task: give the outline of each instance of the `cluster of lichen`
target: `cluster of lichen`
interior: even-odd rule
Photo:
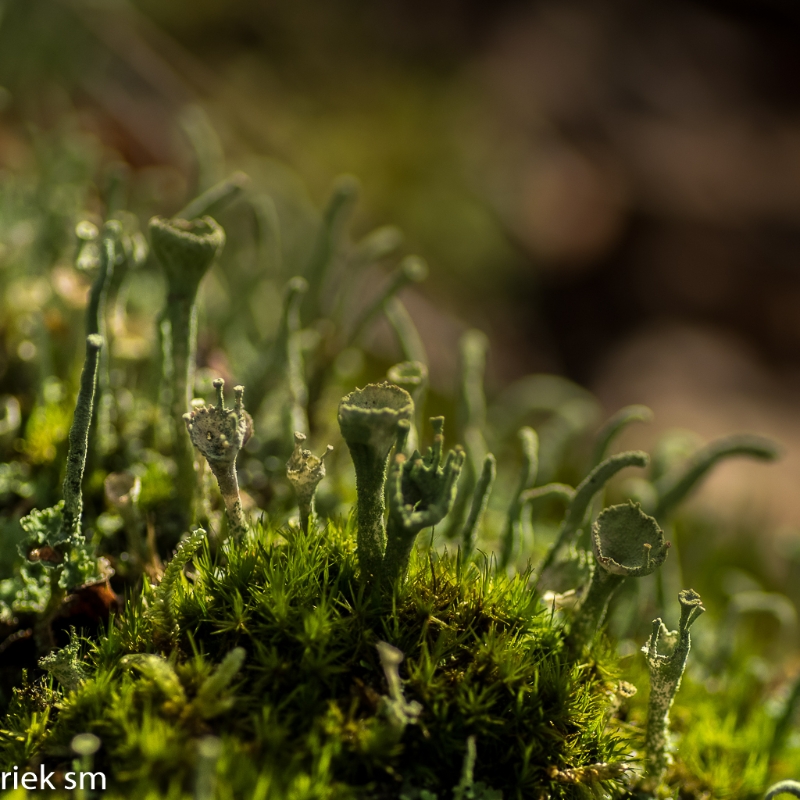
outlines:
[[[367,302],[359,304],[359,273],[395,252],[400,242],[394,229],[381,229],[349,247],[345,228],[358,189],[351,179],[339,181],[296,272],[284,262],[275,204],[237,174],[202,193],[171,219],[155,217],[149,225],[150,251],[131,214],[78,226],[77,268],[90,275],[88,303],[74,319],[89,336],[70,434],[45,421],[66,419],[65,388],[43,390],[33,412],[17,401],[23,461],[6,464],[4,493],[25,501],[23,517],[4,520],[0,534],[19,554],[0,558],[0,659],[3,684],[0,765],[68,764],[74,754],[110,774],[113,797],[317,797],[478,798],[618,796],[703,796],[718,790],[754,798],[772,777],[791,777],[783,759],[799,688],[772,721],[760,717],[762,745],[709,756],[682,713],[671,714],[683,745],[678,759],[671,743],[670,712],[687,663],[690,626],[703,609],[698,594],[681,585],[678,631],[664,626],[677,606],[664,587],[681,579],[666,534],[676,507],[717,461],[736,454],[772,460],[776,448],[758,437],[730,437],[686,453],[669,441],[656,450],[648,475],[613,488],[616,502],[605,508],[609,482],[624,469],[648,467],[647,453],[608,453],[624,426],[650,417],[641,406],[624,409],[595,431],[593,399],[563,379],[531,375],[488,403],[482,387],[488,340],[473,330],[461,338],[457,411],[449,424],[462,444],[444,455],[444,416],[431,416],[432,442],[427,448],[428,369],[425,348],[397,292],[427,272],[418,258],[404,258]],[[254,260],[268,258],[284,286],[267,342],[245,345],[242,320],[262,324],[244,289],[231,297],[224,332],[250,356],[227,364],[248,390],[235,386],[233,407],[225,406],[223,378],[196,370],[200,287],[225,246],[235,251],[225,270],[248,260],[215,217],[234,229],[252,218],[258,234]],[[157,332],[156,379],[143,365],[126,367],[136,394],[120,385],[118,360],[138,270],[163,270],[164,302],[149,317]],[[626,607],[657,614],[639,669],[647,705],[619,681],[624,667],[601,632],[609,615],[619,617]],[[359,344],[380,315],[393,329],[402,361],[388,370],[388,381],[347,366],[360,360]],[[690,686],[700,728],[720,713],[713,698],[700,702],[702,677]],[[591,453],[576,473],[567,463],[571,444],[592,432]],[[734,647],[722,639],[714,654],[699,659],[710,680],[722,681],[718,661]],[[316,457],[304,444],[337,436],[335,421],[346,445]],[[64,455],[63,502],[57,503],[50,485]],[[764,592],[735,608],[780,608]],[[115,617],[113,587],[127,594]],[[750,758],[738,785],[728,775]],[[374,381],[353,390],[355,374]],[[201,399],[213,387],[216,405]],[[641,623],[622,632],[638,637]]]

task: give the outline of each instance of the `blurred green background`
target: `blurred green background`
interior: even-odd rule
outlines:
[[[800,100],[799,10],[795,2],[678,2],[657,6],[632,3],[355,0],[191,0],[6,0],[0,4],[0,178],[6,210],[28,204],[31,215],[3,217],[0,254],[14,309],[39,309],[58,297],[44,318],[49,332],[66,332],[79,315],[82,286],[64,267],[75,243],[38,236],[29,223],[35,210],[97,219],[103,207],[117,202],[140,216],[175,213],[190,194],[239,167],[300,218],[313,218],[337,175],[350,172],[362,185],[353,238],[390,222],[403,229],[407,249],[429,259],[432,277],[403,295],[430,352],[433,387],[445,395],[455,383],[455,344],[466,327],[478,327],[491,336],[490,392],[531,371],[560,373],[590,388],[608,411],[638,401],[656,411],[656,424],[630,432],[626,445],[648,447],[667,428],[689,428],[705,439],[742,429],[772,435],[786,445],[787,457],[776,467],[728,464],[697,495],[696,511],[714,507],[729,527],[763,530],[760,552],[776,581],[789,582],[800,529]],[[36,382],[44,370],[32,327],[24,315],[5,321],[0,383],[5,393]],[[253,279],[246,292],[262,337],[275,332],[278,285]],[[156,299],[131,299],[141,321],[119,336],[133,361],[147,351]],[[213,329],[201,343],[201,365],[226,374],[226,354],[246,333]],[[239,301],[219,273],[205,295],[209,323],[231,314]],[[34,247],[44,282],[12,277],[15,252]],[[377,360],[396,359],[389,333],[378,325],[369,343]],[[300,227],[283,245],[301,254],[308,245]]]

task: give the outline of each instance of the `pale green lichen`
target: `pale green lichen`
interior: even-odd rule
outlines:
[[[591,640],[604,619],[610,598],[625,578],[649,575],[662,565],[666,558],[670,544],[665,541],[663,532],[654,519],[644,513],[638,505],[631,503],[609,507],[601,513],[592,528],[592,549],[597,563],[586,595],[573,621],[567,641],[570,650],[576,654]]]
[[[69,591],[89,583],[104,581],[113,573],[106,559],[96,559],[83,535],[81,520],[83,505],[82,485],[85,468],[100,352],[104,340],[97,334],[90,334],[86,340],[86,353],[73,421],[69,433],[69,445],[63,489],[63,501],[51,508],[33,511],[19,522],[26,535],[18,547],[25,560],[20,569],[19,582],[13,606],[19,610],[33,610],[40,613],[33,630],[40,652],[47,653],[55,646],[51,624]]]
[[[398,423],[402,421],[409,422],[414,412],[412,397],[403,389],[385,382],[380,384],[370,384],[347,395],[340,402],[338,413],[339,427],[351,454],[356,474],[357,496],[357,539],[358,557],[363,579],[369,583],[380,574],[386,543],[384,490],[388,457],[397,435]]]
[[[406,727],[417,722],[422,712],[422,706],[416,701],[407,701],[404,696],[399,668],[404,659],[404,654],[396,647],[384,641],[379,641],[376,646],[388,688],[388,695],[382,697],[379,712],[389,725],[398,741]]]
[[[536,432],[528,427],[524,427],[518,432],[523,458],[523,462],[520,471],[516,490],[508,510],[505,528],[503,533],[499,563],[500,569],[507,569],[518,556],[522,547],[524,536],[524,523],[523,519],[525,506],[522,496],[536,481],[538,469],[538,459],[539,441]]]
[[[653,418],[653,412],[648,407],[641,405],[631,405],[623,408],[608,419],[599,430],[595,437],[595,446],[589,464],[591,470],[607,458],[609,448],[613,442],[627,426],[635,422],[650,422]]]
[[[389,302],[408,284],[425,280],[428,274],[428,268],[424,260],[416,256],[407,256],[391,275],[376,297],[372,301],[361,313],[354,325],[348,339],[348,344],[354,344],[358,342],[370,325],[386,307]]]
[[[327,446],[326,451],[319,457],[313,455],[311,451],[303,448],[306,439],[305,435],[299,432],[295,432],[294,437],[295,444],[293,452],[286,466],[286,475],[294,490],[297,497],[300,515],[300,527],[306,533],[309,529],[310,521],[314,513],[314,499],[317,486],[326,475],[324,460],[333,449],[331,445]]]
[[[225,506],[231,533],[238,539],[249,529],[242,508],[236,469],[236,458],[252,432],[252,421],[243,404],[244,386],[234,386],[234,408],[227,408],[224,403],[224,380],[215,378],[213,385],[217,391],[218,405],[199,406],[183,416],[191,441],[207,461],[217,481]]]
[[[174,430],[174,453],[178,471],[176,483],[177,507],[181,527],[185,529],[192,520],[194,513],[194,500],[197,482],[191,443],[181,432],[183,415],[189,411],[193,394],[196,361],[197,319],[196,300],[200,282],[225,243],[224,230],[210,217],[192,220],[155,218],[150,219],[149,228],[153,252],[163,268],[167,281],[166,305],[161,317],[164,384],[161,401],[169,404]]]
[[[592,500],[611,478],[624,468],[631,467],[645,467],[650,459],[646,453],[639,451],[630,451],[610,457],[594,468],[575,490],[574,495],[557,535],[556,540],[538,568],[540,576],[552,565],[561,549],[571,543],[579,530],[585,523],[585,518]]]
[[[671,760],[669,752],[669,711],[680,685],[691,645],[689,630],[694,621],[705,611],[700,596],[693,590],[689,589],[679,592],[681,614],[678,631],[668,631],[661,619],[654,620],[652,633],[647,645],[642,648],[645,654],[650,675],[650,692],[645,743],[646,777],[645,782],[654,790],[662,781]],[[659,643],[664,652],[659,653]]]
[[[417,418],[425,406],[425,400],[428,384],[428,370],[426,365],[419,361],[406,361],[392,366],[387,372],[387,377],[390,383],[399,386],[409,392],[413,400]],[[414,419],[410,428],[407,446],[412,450],[418,446],[418,431],[419,427],[418,420]]]
[[[496,460],[493,454],[489,453],[485,458],[481,474],[476,484],[469,513],[461,534],[461,558],[463,563],[467,563],[472,557],[476,548],[478,530],[487,507],[496,475]]]
[[[672,469],[656,480],[654,484],[658,499],[652,514],[660,520],[669,516],[674,509],[718,462],[731,457],[743,456],[765,461],[773,461],[780,455],[780,450],[771,440],[758,436],[742,434],[721,438],[701,448],[692,455],[686,463]]]
[[[443,433],[444,417],[438,417],[430,419],[435,433],[433,443],[424,457],[416,450],[408,460],[402,453],[396,452],[388,482],[389,518],[387,528],[387,544],[382,567],[383,582],[390,584],[405,577],[411,552],[418,533],[425,528],[431,527],[439,523],[451,509],[455,499],[457,482],[466,456],[461,448],[449,452],[442,467]]]

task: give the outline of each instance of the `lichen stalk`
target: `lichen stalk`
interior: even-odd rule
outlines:
[[[216,478],[225,507],[231,533],[236,539],[247,533],[248,525],[243,512],[236,471],[236,457],[252,433],[252,420],[243,407],[243,386],[234,387],[235,400],[234,409],[226,408],[224,402],[224,380],[218,378],[212,383],[217,391],[218,406],[201,406],[183,416],[191,442],[206,459],[213,474]]]
[[[700,596],[692,589],[680,591],[681,616],[678,631],[668,631],[661,619],[654,620],[652,633],[648,643],[643,649],[647,660],[651,683],[645,744],[647,781],[651,784],[651,789],[656,789],[662,781],[670,762],[669,747],[669,711],[681,682],[691,645],[689,629],[696,619],[705,611]],[[668,648],[668,654],[658,654],[659,639]]]
[[[399,421],[410,421],[414,412],[413,401],[407,391],[388,383],[370,384],[347,395],[340,402],[338,416],[339,426],[352,457],[356,475],[357,507],[357,553],[363,581],[371,584],[380,574],[386,543],[384,487],[389,453],[395,441]]]
[[[446,536],[457,535],[466,513],[466,508],[478,479],[488,450],[484,435],[486,428],[486,400],[484,390],[484,376],[489,344],[487,336],[479,330],[472,329],[464,333],[459,342],[459,401],[457,417],[458,428],[466,453],[464,474],[445,532]]]
[[[596,563],[588,591],[573,621],[567,640],[568,650],[577,655],[591,640],[604,619],[612,595],[626,577],[642,577],[650,574],[664,563],[671,543],[665,541],[663,532],[654,519],[643,512],[637,504],[629,503],[610,507],[602,512],[592,527],[592,548]]]
[[[469,513],[462,532],[461,558],[463,563],[467,563],[472,557],[476,548],[478,530],[489,500],[496,475],[496,460],[493,454],[489,453],[484,460],[482,471],[475,488]]]
[[[187,527],[194,515],[194,500],[197,483],[192,446],[186,437],[179,435],[184,414],[188,412],[193,394],[196,359],[197,317],[196,299],[200,283],[225,241],[224,231],[210,216],[191,221],[155,217],[149,222],[153,251],[164,269],[167,280],[167,299],[163,318],[169,325],[161,325],[162,336],[169,336],[169,346],[164,348],[165,355],[169,355],[170,363],[165,363],[165,371],[169,372],[172,386],[171,397],[171,415],[175,431],[174,454],[177,468],[176,499],[182,527]]]
[[[611,456],[594,468],[578,486],[557,534],[556,540],[538,568],[539,575],[543,574],[554,562],[561,549],[571,543],[578,531],[584,523],[587,511],[593,498],[615,474],[627,467],[645,467],[649,462],[649,454],[639,451],[630,451]]]
[[[99,257],[99,270],[90,290],[86,314],[86,326],[87,334],[98,334],[107,340],[106,312],[109,289],[113,277],[122,227],[118,221],[110,220],[104,224],[101,239]],[[96,384],[96,401],[94,405],[96,453],[102,457],[112,449],[111,413],[113,402],[113,398],[109,391],[109,357],[107,349],[102,349],[99,355],[98,372]]]
[[[443,466],[442,461],[444,417],[435,417],[430,420],[435,432],[432,446],[424,458],[416,450],[408,460],[401,452],[396,452],[388,483],[389,515],[387,527],[387,544],[382,567],[382,580],[387,587],[405,578],[416,537],[421,530],[438,524],[450,511],[455,500],[457,483],[466,456],[461,448],[450,451]]]
[[[536,432],[528,427],[523,427],[518,434],[522,451],[523,461],[516,490],[509,507],[502,542],[499,564],[501,569],[507,569],[519,553],[522,544],[523,534],[523,513],[526,505],[522,498],[523,493],[535,483],[538,469],[538,459],[539,441]]]
[[[298,501],[301,528],[304,532],[308,532],[311,519],[315,512],[314,504],[316,488],[326,474],[324,459],[333,449],[332,445],[328,445],[325,452],[319,457],[315,456],[309,450],[302,448],[307,436],[296,430],[294,436],[295,448],[287,464],[287,478],[294,488]]]
[[[89,431],[91,423],[100,352],[103,346],[103,338],[98,334],[90,334],[86,340],[86,354],[80,382],[80,387],[73,419],[69,434],[69,445],[63,489],[64,506],[63,511],[63,528],[71,534],[80,530],[80,521],[82,510],[82,482],[85,468],[88,446]]]

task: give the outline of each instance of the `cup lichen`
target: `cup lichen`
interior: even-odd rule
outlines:
[[[351,454],[356,474],[357,502],[357,539],[358,557],[363,579],[369,584],[380,574],[386,544],[384,487],[389,453],[395,441],[399,422],[410,422],[414,413],[413,401],[407,391],[387,382],[376,384],[369,384],[346,395],[340,402],[338,413],[339,427]]]

